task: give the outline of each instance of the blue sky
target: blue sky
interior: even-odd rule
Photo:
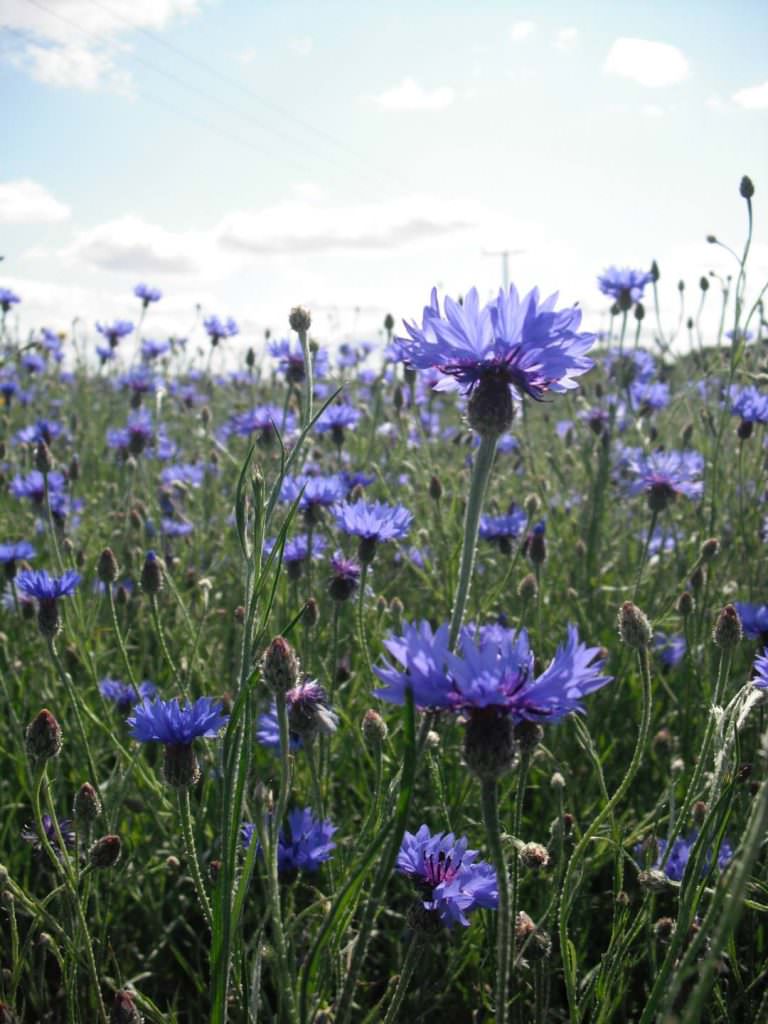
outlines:
[[[756,242],[751,277],[756,291],[768,271],[762,183],[768,181],[768,17],[764,4],[680,3],[375,3],[220,0],[0,0],[0,89],[5,100],[5,144],[0,166],[0,222],[3,228],[1,283],[21,293],[20,325],[63,327],[77,314],[84,322],[132,313],[132,284],[143,279],[165,290],[146,332],[189,331],[197,307],[241,320],[246,340],[257,340],[266,326],[281,334],[288,308],[300,301],[312,308],[318,335],[373,337],[385,313],[418,316],[434,283],[456,294],[474,285],[487,294],[500,283],[499,249],[510,249],[510,277],[524,290],[536,285],[584,305],[590,327],[602,326],[606,304],[595,288],[595,276],[610,263],[661,266],[664,301],[676,310],[678,278],[686,279],[692,307],[698,300],[697,279],[711,268],[729,270],[726,254],[704,243],[707,232],[740,246],[746,221],[737,183],[744,172],[755,179]]]

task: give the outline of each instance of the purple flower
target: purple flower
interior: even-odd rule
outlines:
[[[170,341],[158,341],[150,339],[143,339],[141,345],[141,355],[143,360],[149,362],[167,353],[170,349]]]
[[[299,871],[314,873],[318,871],[322,863],[329,860],[336,845],[332,840],[332,836],[337,830],[330,820],[320,820],[315,817],[310,807],[302,809],[294,809],[287,814],[286,825],[281,828],[278,838],[278,872],[284,876],[291,876]],[[249,847],[255,832],[255,827],[252,823],[244,822],[241,828],[241,834],[244,850]]]
[[[146,410],[140,408],[129,416],[126,427],[118,429],[108,429],[107,434],[107,445],[123,454],[139,455],[151,443],[154,437],[154,431],[151,414]]]
[[[694,845],[700,833],[693,831],[687,837],[679,836],[675,841],[669,856],[663,869],[664,873],[670,880],[678,882],[682,881]],[[718,870],[723,871],[733,857],[733,850],[729,841],[725,838],[717,853],[716,862]],[[653,870],[659,870],[667,847],[667,841],[656,837],[654,841],[657,849],[657,856],[652,866]],[[707,873],[711,865],[712,852],[710,848],[706,854],[702,870],[702,875]],[[635,856],[641,856],[643,851],[643,844],[638,844],[635,848]]]
[[[374,667],[374,672],[385,685],[384,689],[374,690],[374,695],[389,703],[404,704],[406,688],[412,688],[415,704],[421,708],[444,707],[449,706],[450,681],[446,669],[447,658],[449,653],[449,628],[447,624],[441,625],[435,633],[428,622],[423,621],[416,625],[403,622],[403,636],[390,635],[384,642],[384,647],[392,658],[401,665],[403,669],[397,669],[385,660],[384,667]]]
[[[316,523],[320,521],[320,509],[328,508],[343,500],[348,492],[347,480],[342,474],[309,476],[302,474],[296,477],[286,476],[281,486],[280,497],[281,501],[293,503],[299,497],[299,509],[303,512],[308,523]]]
[[[465,392],[470,392],[480,383],[486,381],[508,385],[517,399],[527,395],[539,401],[549,392],[561,393],[576,387],[575,378],[590,369],[594,363],[584,355],[595,341],[595,334],[578,333],[582,313],[576,307],[555,311],[556,294],[540,302],[537,288],[521,299],[512,285],[507,293],[501,291],[496,299],[481,308],[476,288],[471,288],[462,305],[446,296],[443,314],[440,310],[436,289],[432,290],[431,303],[424,311],[422,326],[405,322],[408,338],[397,338],[402,359],[413,368],[425,370],[435,368],[458,383]],[[451,382],[440,383],[441,390]]]
[[[146,698],[134,708],[133,715],[126,720],[131,729],[131,735],[140,742],[160,742],[167,745],[189,746],[196,738],[214,738],[227,724],[229,717],[222,713],[223,707],[221,702],[208,697],[200,697],[192,705],[188,700],[183,706],[178,699],[168,701],[157,699],[153,702]]]
[[[157,687],[150,680],[145,680],[136,687],[117,679],[106,677],[99,682],[99,690],[102,696],[113,703],[118,711],[123,714],[145,699],[153,699],[157,692]]]
[[[614,299],[621,311],[626,311],[642,299],[644,287],[653,281],[653,275],[648,271],[643,271],[634,268],[610,266],[598,278],[598,287],[602,293]]]
[[[405,538],[413,520],[413,515],[402,505],[391,506],[379,501],[368,502],[361,498],[354,502],[343,502],[335,506],[334,514],[337,525],[347,533],[368,540],[383,542]]]
[[[303,565],[310,558],[310,538],[308,534],[300,534],[286,541],[283,550],[283,561],[290,579],[296,579],[300,578]],[[323,537],[313,533],[311,539],[311,557],[315,560],[320,558],[328,544]],[[268,538],[264,544],[264,553],[269,556],[276,544],[276,538]]]
[[[173,486],[178,484],[190,486],[196,488],[200,487],[203,482],[205,474],[205,470],[204,466],[194,463],[172,465],[167,467],[162,470],[160,477],[162,483],[168,486]]]
[[[30,542],[23,541],[4,543],[0,544],[0,563],[8,567],[15,567],[15,562],[35,558],[37,554],[36,550]],[[15,575],[15,569],[9,575]],[[8,568],[6,572],[8,575]]]
[[[357,425],[361,417],[360,411],[352,406],[342,403],[329,406],[319,418],[315,426],[316,431],[319,435],[330,431],[334,443],[340,446],[344,443],[345,430],[353,428]]]
[[[151,303],[159,301],[162,297],[163,293],[159,288],[152,287],[140,281],[134,288],[134,295],[141,299],[145,308]]]
[[[154,394],[158,386],[158,379],[150,368],[146,364],[130,370],[117,379],[116,386],[132,392],[132,404],[135,406],[144,394]]]
[[[12,305],[21,302],[20,297],[10,289],[4,287],[0,287],[0,309],[2,309],[3,313],[7,313]]]
[[[13,496],[19,498],[27,498],[37,505],[42,505],[45,498],[45,478],[39,470],[33,470],[25,477],[16,475],[11,482],[10,491]],[[65,484],[65,480],[61,472],[53,471],[47,475],[48,490],[52,500],[54,494],[61,491]]]
[[[278,753],[280,752],[280,735],[276,704],[273,702],[269,710],[259,716],[259,726],[256,732],[257,740],[261,745]],[[302,748],[303,744],[300,735],[289,730],[289,747],[292,753]]]
[[[28,352],[22,356],[21,361],[22,366],[31,374],[38,373],[42,373],[45,369],[45,362],[42,357],[32,352]]]
[[[267,445],[274,441],[276,434],[276,430],[291,432],[295,427],[295,415],[289,411],[284,417],[283,409],[275,405],[265,405],[253,409],[249,411],[233,415],[228,421],[225,430],[226,435],[237,434],[243,436],[248,436],[257,432],[261,435],[259,439],[261,444]]]
[[[483,515],[480,520],[479,531],[480,538],[491,541],[499,541],[519,536],[527,524],[528,518],[523,509],[513,506],[505,516],[493,516]]]
[[[653,510],[660,511],[679,494],[693,500],[701,498],[703,491],[703,484],[700,478],[704,468],[704,458],[696,451],[673,451],[657,451],[647,454],[641,452],[630,457],[627,462],[626,469],[631,478],[626,489],[627,493],[632,496],[644,493],[648,496],[649,507]]]
[[[280,369],[289,383],[300,384],[305,380],[306,375],[303,349],[300,340],[281,339],[276,341],[271,341],[268,346],[269,354],[278,360]],[[313,377],[317,379],[326,373],[328,365],[327,351],[319,349],[312,354]]]
[[[755,386],[749,386],[741,389],[733,388],[731,392],[731,414],[740,416],[744,423],[768,423],[768,394],[762,394]]]
[[[49,815],[45,814],[41,818],[46,837],[56,853],[61,856],[58,838],[54,821]],[[75,845],[75,833],[72,827],[72,819],[65,818],[58,821],[59,830],[66,849],[73,849]],[[26,842],[31,844],[35,850],[42,850],[42,842],[34,822],[24,826],[21,832],[21,838]]]
[[[768,688],[768,646],[755,659],[753,669],[753,676],[751,680],[752,684],[760,688]]]
[[[456,840],[453,833],[432,835],[427,825],[422,825],[414,835],[406,830],[396,861],[397,870],[414,881],[421,895],[424,909],[435,914],[446,927],[458,924],[469,926],[467,915],[479,908],[496,909],[498,905],[498,885],[496,873],[490,864],[477,860],[478,850],[469,850],[466,836]]]
[[[43,442],[49,446],[53,440],[61,434],[63,429],[61,425],[54,421],[45,419],[38,419],[34,424],[24,428],[17,432],[15,436],[16,440],[21,443],[32,444]]]
[[[23,570],[16,576],[16,583],[19,590],[27,596],[36,599],[40,602],[54,602],[59,598],[73,596],[81,579],[80,574],[73,570],[66,570],[61,577],[51,577],[46,570]]]
[[[343,552],[337,550],[330,560],[331,576],[328,583],[328,593],[334,601],[345,601],[352,597],[357,588],[361,573],[361,567],[357,562],[344,556]]]
[[[672,668],[681,662],[686,652],[686,641],[684,636],[680,634],[668,635],[661,631],[655,631],[653,635],[653,646],[664,668]]]
[[[117,320],[110,324],[96,323],[96,329],[108,342],[111,349],[116,348],[120,340],[132,332],[134,328],[133,322],[122,320]]]
[[[736,601],[734,604],[742,624],[744,635],[750,639],[762,640],[768,644],[768,604],[755,604]]]
[[[224,321],[220,320],[218,316],[212,315],[207,318],[203,321],[203,325],[209,336],[212,345],[215,346],[223,339],[235,336],[239,333],[239,327],[231,316]]]

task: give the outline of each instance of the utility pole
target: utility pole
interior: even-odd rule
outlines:
[[[509,257],[523,254],[527,251],[523,249],[484,250],[483,255],[488,256],[501,256],[501,267],[502,285],[505,292],[508,292],[510,283],[509,272]]]

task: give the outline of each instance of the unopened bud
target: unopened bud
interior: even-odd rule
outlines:
[[[262,672],[265,682],[274,693],[285,693],[298,683],[300,670],[299,661],[294,650],[287,640],[281,636],[277,636],[272,641],[264,653],[262,660]]]
[[[742,197],[746,199],[751,199],[755,191],[753,183],[749,177],[745,175],[741,179],[739,187],[739,192]]]
[[[108,585],[115,581],[119,574],[119,567],[115,555],[111,548],[105,547],[99,558],[97,566],[97,574],[100,581],[105,584]]]
[[[380,749],[387,737],[388,733],[388,728],[385,721],[379,713],[373,709],[369,709],[363,717],[361,725],[363,736],[366,743],[373,750]]]
[[[114,866],[120,858],[121,852],[121,838],[117,835],[105,835],[96,840],[92,845],[89,851],[89,861],[92,866],[97,869],[108,869]]]
[[[658,281],[660,277],[660,271],[656,260],[653,260],[651,265],[650,272],[651,278],[654,283]]]
[[[692,817],[697,826],[701,827],[705,819],[708,812],[707,804],[703,800],[699,800],[694,803],[692,810]]]
[[[709,280],[706,276],[702,276],[699,282],[699,286],[702,292],[707,292],[710,286],[709,284]]]
[[[538,592],[538,585],[534,574],[529,573],[521,580],[518,586],[517,592],[520,599],[525,602],[535,600]]]
[[[45,475],[49,473],[53,467],[53,460],[49,449],[45,441],[40,440],[37,444],[35,451],[35,466],[38,471]]]
[[[523,845],[520,849],[518,855],[521,863],[526,869],[533,870],[537,870],[547,867],[550,862],[550,856],[548,850],[543,845],[536,843],[530,842]]]
[[[443,492],[441,481],[436,475],[432,475],[429,484],[429,496],[433,501],[437,502],[441,499]]]
[[[532,518],[541,510],[541,502],[539,496],[532,492],[527,495],[524,500],[523,506],[528,517]]]
[[[708,562],[714,559],[719,554],[720,548],[720,541],[716,538],[712,537],[703,542],[700,549],[700,557],[703,561]]]
[[[618,629],[621,640],[630,647],[639,649],[650,646],[652,638],[652,632],[650,624],[646,616],[634,603],[627,601],[622,604],[618,616]]]
[[[300,334],[307,332],[311,325],[311,316],[309,311],[300,306],[297,306],[291,309],[289,316],[289,324],[292,330]]]
[[[135,1002],[133,995],[127,990],[118,990],[115,994],[110,1014],[110,1024],[143,1024],[143,1018]]]
[[[665,943],[669,941],[674,933],[675,929],[675,920],[671,917],[666,916],[658,919],[653,926],[654,935],[659,942]]]
[[[727,604],[720,612],[714,625],[712,637],[715,644],[723,649],[730,649],[736,646],[741,640],[743,636],[742,624],[736,609],[732,604]]]
[[[31,761],[35,763],[44,762],[59,755],[62,748],[62,730],[55,716],[47,709],[42,709],[27,728],[25,738],[26,752]]]
[[[81,785],[75,796],[73,808],[75,820],[78,824],[82,823],[87,824],[93,821],[101,812],[101,803],[97,792],[91,783],[86,782]]]
[[[144,592],[151,595],[157,594],[163,588],[163,567],[162,562],[158,557],[154,551],[150,550],[147,554],[144,563],[141,574],[141,585]]]
[[[315,598],[311,597],[305,603],[302,614],[302,620],[308,628],[313,628],[318,624],[320,616],[318,603]]]

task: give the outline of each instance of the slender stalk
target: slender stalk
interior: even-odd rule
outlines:
[[[410,939],[396,988],[382,1024],[396,1024],[400,1008],[414,972],[421,958],[424,948],[419,932],[414,932]]]
[[[652,702],[649,649],[645,645],[637,650],[643,688],[641,721],[635,747],[630,765],[617,790],[583,834],[575,848],[568,863],[560,895],[559,932],[561,955],[563,959],[564,975],[571,1024],[578,1024],[580,1018],[577,993],[575,955],[568,934],[568,923],[575,897],[574,884],[577,865],[603,823],[612,815],[615,808],[623,799],[640,767],[647,742],[650,727]]]
[[[105,588],[108,598],[113,627],[123,662],[130,682],[135,690],[137,685],[135,675],[133,671],[119,624],[114,597],[111,584],[106,583]]]
[[[213,916],[210,902],[204,885],[194,837],[189,789],[185,787],[178,791],[178,800],[185,848],[197,894],[208,927],[212,930],[213,926]]]
[[[512,833],[515,841],[521,838],[523,804],[530,760],[530,754],[526,751],[521,756],[521,761],[518,771],[517,783],[512,825]],[[519,873],[519,856],[517,847],[513,847],[511,867],[510,904],[510,927],[515,930],[518,905]]]
[[[513,923],[511,919],[510,888],[506,861],[501,841],[501,835],[498,811],[498,785],[496,779],[482,779],[481,784],[481,794],[482,812],[487,836],[489,851],[497,876],[499,898],[497,920],[497,961],[495,1003],[495,1024],[506,1024],[508,1017],[508,987]]]
[[[177,668],[168,648],[160,619],[157,598],[156,594],[152,593],[150,597],[151,610],[153,622],[158,638],[163,656],[173,676],[176,683],[185,699],[189,701],[189,694],[186,686]]]
[[[450,624],[449,645],[452,649],[457,642],[469,593],[474,566],[479,523],[481,513],[493,465],[497,441],[497,437],[483,436],[476,454],[466,511],[464,525],[464,536],[458,581],[454,599]]]
[[[77,727],[87,760],[92,783],[98,791],[98,775],[86,735],[80,707],[80,699],[69,675],[66,671],[57,652],[53,638],[49,636],[48,641],[49,653],[60,678],[64,685],[72,705],[75,716]]]

